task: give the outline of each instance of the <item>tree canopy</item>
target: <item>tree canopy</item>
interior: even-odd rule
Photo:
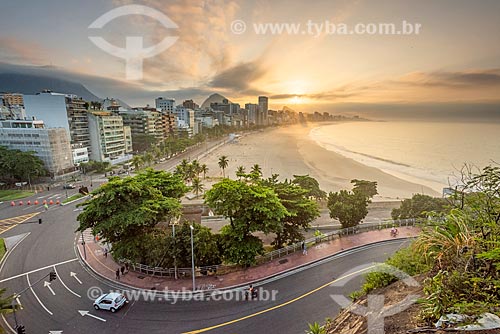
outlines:
[[[113,243],[113,249],[130,258],[141,258],[148,244],[144,241],[153,230],[158,223],[175,216],[180,216],[181,210],[180,197],[187,192],[187,188],[178,177],[166,172],[149,169],[133,177],[122,178],[112,177],[109,182],[94,191],[92,199],[83,203],[84,208],[77,218],[80,223],[78,232],[90,228],[95,235],[99,235],[107,241]]]
[[[396,220],[398,219],[417,218],[426,218],[431,212],[442,213],[446,212],[449,204],[446,199],[440,198],[435,198],[427,195],[421,194],[416,194],[410,199],[406,199],[402,201],[399,208],[394,208],[391,213],[391,217]]]
[[[298,185],[304,189],[308,191],[307,195],[316,199],[319,200],[325,199],[327,195],[326,192],[320,189],[319,182],[314,178],[308,175],[294,175],[294,179],[292,181],[293,183]]]
[[[361,180],[352,180],[354,187],[352,191],[342,190],[338,192],[330,192],[328,198],[328,207],[330,211],[330,217],[339,220],[343,228],[357,226],[361,220],[365,218],[368,213],[367,207],[373,195],[377,194],[376,186],[376,182]]]
[[[37,152],[31,151],[10,150],[0,145],[0,178],[4,180],[9,181],[13,179],[19,181],[28,181],[36,178],[40,176],[46,175],[47,172],[41,159],[34,154]]]

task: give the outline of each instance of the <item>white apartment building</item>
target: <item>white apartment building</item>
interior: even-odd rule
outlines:
[[[122,117],[105,111],[88,112],[89,126],[89,130],[92,140],[91,144],[92,150],[91,149],[90,159],[97,161],[106,161],[115,164],[129,160],[132,158],[131,151],[131,138],[126,136],[130,134],[129,128],[125,131]]]
[[[73,171],[74,167],[73,157],[68,132],[63,128],[45,128],[43,120],[4,120],[0,122],[0,146],[23,151],[34,151],[36,156],[40,158],[43,162],[50,175],[54,177]]]
[[[174,112],[175,108],[175,99],[171,98],[167,98],[159,97],[155,99],[155,106],[156,108],[162,110],[160,111]]]

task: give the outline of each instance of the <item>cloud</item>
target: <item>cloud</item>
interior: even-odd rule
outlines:
[[[488,69],[490,70],[460,71],[452,72],[442,71],[438,71],[426,73],[422,72],[414,72],[402,77],[402,78],[394,83],[398,84],[406,84],[410,85],[434,87],[439,86],[457,88],[465,88],[481,86],[496,86],[500,85],[500,69]]]
[[[253,83],[264,76],[266,72],[260,63],[256,61],[252,62],[242,63],[227,69],[215,75],[209,83],[209,87],[229,89],[237,91],[245,91],[251,88]]]
[[[0,59],[3,61],[15,63],[43,64],[46,60],[47,52],[41,46],[36,43],[25,41],[21,41],[17,39],[9,37],[0,37]]]
[[[144,68],[145,81],[150,84],[160,84],[166,87],[177,87],[188,82],[207,82],[211,76],[224,70],[231,66],[231,47],[228,41],[229,35],[228,28],[239,6],[237,1],[225,0],[176,0],[172,1],[154,0],[142,0],[138,1],[126,0],[115,0],[116,5],[122,5],[134,3],[151,7],[161,11],[180,27],[174,31],[174,35],[179,37],[176,43],[167,50],[159,55],[145,61]],[[157,43],[162,40],[167,33],[165,28],[160,25],[154,25],[152,29],[153,43]],[[151,18],[131,16],[130,20],[134,22],[140,20],[150,25]]]

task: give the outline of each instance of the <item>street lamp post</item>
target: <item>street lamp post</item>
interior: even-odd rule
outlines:
[[[192,270],[192,279],[193,291],[195,291],[195,274],[194,257],[194,250],[193,233],[194,228],[191,224],[190,226],[191,238],[191,244]]]
[[[170,225],[172,226],[172,230],[174,246],[174,278],[177,279],[178,279],[177,271],[176,252],[176,245],[175,230],[175,226],[178,225],[179,221],[179,217],[175,217],[171,219]]]

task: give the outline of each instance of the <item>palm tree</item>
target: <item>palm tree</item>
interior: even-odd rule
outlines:
[[[143,157],[140,155],[136,155],[132,157],[132,162],[131,162],[135,169],[135,170],[139,170],[140,168],[144,163]]]
[[[203,191],[204,190],[204,186],[201,181],[198,177],[197,177],[193,179],[192,185],[192,189],[196,195],[197,198],[199,194],[199,193]]]
[[[259,177],[263,176],[262,175],[262,168],[260,168],[259,164],[256,164],[252,166],[252,171],[251,169],[250,174],[254,174],[258,176]]]
[[[227,156],[224,155],[220,157],[219,160],[218,164],[221,169],[222,169],[223,173],[223,177],[225,178],[225,169],[226,167],[227,169],[229,160],[228,160]]]
[[[200,167],[200,171],[204,174],[203,175],[204,180],[206,177],[206,172],[207,174],[209,169],[206,164],[202,164]]]
[[[3,294],[5,293],[6,289],[4,288],[0,290],[0,314],[5,315],[11,313],[15,310],[19,310],[19,305],[13,305],[14,295],[9,296],[5,298],[3,298]],[[0,333],[4,333],[4,331],[2,327],[0,327]]]
[[[193,160],[191,163],[193,170],[197,177],[198,177],[201,171],[201,167],[198,161],[199,160]]]
[[[236,175],[241,181],[241,178],[245,176],[246,173],[245,168],[246,167],[240,166],[237,168]]]
[[[152,163],[154,159],[152,153],[148,151],[143,154],[143,157],[144,165],[145,163],[148,167],[151,166]]]

